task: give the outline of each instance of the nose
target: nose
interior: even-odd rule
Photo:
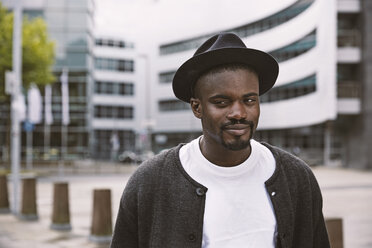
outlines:
[[[233,104],[232,104],[227,116],[228,119],[232,119],[239,120],[246,119],[247,117],[247,111],[244,104],[238,101]]]

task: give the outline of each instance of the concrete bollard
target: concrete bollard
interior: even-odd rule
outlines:
[[[36,179],[34,178],[24,178],[23,180],[22,205],[21,212],[19,217],[24,220],[37,220],[38,218],[37,212],[36,195]]]
[[[327,218],[326,221],[326,225],[329,237],[330,243],[332,248],[343,248],[343,235],[342,218]]]
[[[8,194],[7,179],[6,175],[0,175],[0,213],[8,213],[10,212]]]
[[[62,231],[66,231],[71,230],[70,220],[69,201],[68,184],[66,183],[61,182],[59,183],[55,183],[54,185],[53,202],[52,223],[50,227],[52,229]]]
[[[109,243],[112,238],[112,225],[111,202],[111,189],[94,189],[93,210],[93,214],[91,230],[91,234],[89,238],[92,241],[98,243]]]

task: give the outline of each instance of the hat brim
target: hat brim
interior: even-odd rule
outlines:
[[[273,87],[278,76],[279,68],[277,61],[270,55],[262,51],[248,48],[221,48],[194,56],[181,65],[175,74],[172,85],[173,87],[173,91],[176,97],[185,102],[190,102],[190,98],[192,97],[192,88],[196,80],[206,71],[214,67],[225,64],[230,64],[234,63],[245,64],[252,67],[257,73],[259,77],[259,95],[263,94]]]

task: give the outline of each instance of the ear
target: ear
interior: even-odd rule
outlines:
[[[191,98],[190,101],[191,108],[193,112],[194,116],[200,119],[201,119],[202,115],[202,108],[200,99],[195,98]]]

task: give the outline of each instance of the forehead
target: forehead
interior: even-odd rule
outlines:
[[[195,87],[195,91],[202,96],[218,93],[223,94],[221,93],[227,94],[230,92],[237,94],[241,93],[243,95],[247,93],[259,93],[259,82],[257,74],[253,71],[249,69],[243,68],[239,68],[237,69],[226,69],[215,71],[205,74],[199,78]]]

